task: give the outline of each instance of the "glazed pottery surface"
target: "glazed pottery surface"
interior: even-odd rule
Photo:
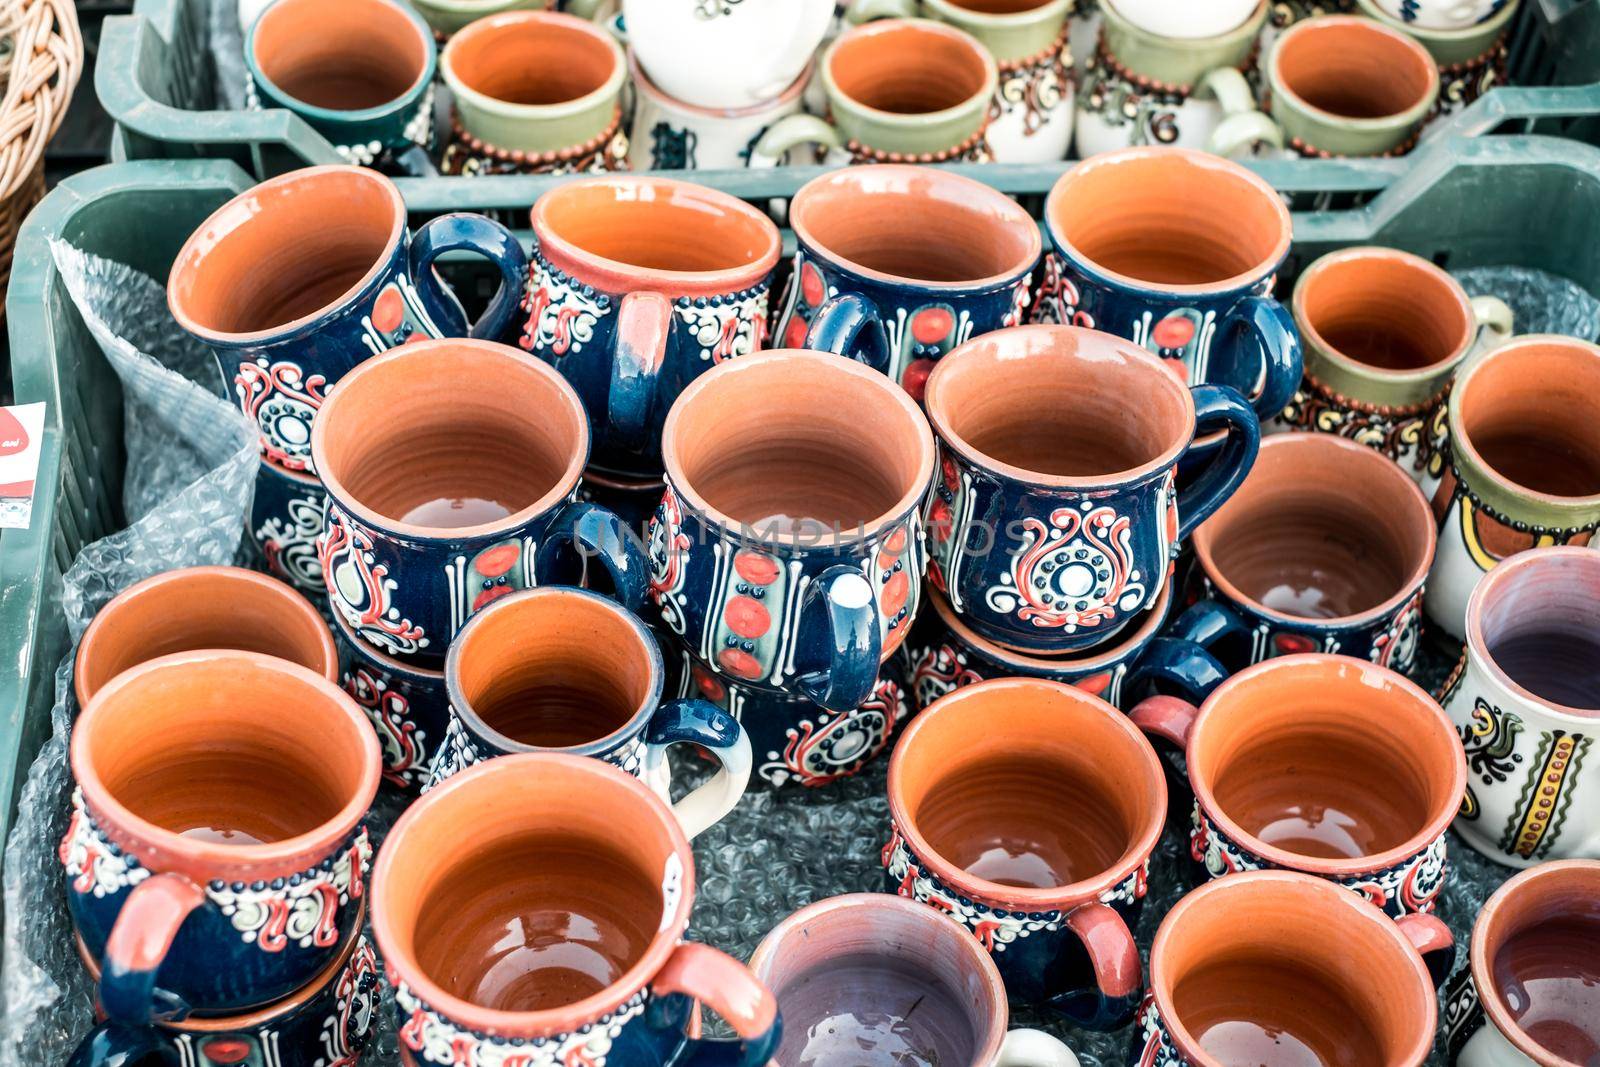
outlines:
[[[410,807],[386,838],[373,875],[373,931],[395,992],[402,1064],[500,1067],[536,1048],[553,1063],[604,1062],[612,1067],[663,1067],[694,1061],[753,1067],[766,1063],[779,1044],[780,1027],[774,998],[742,965],[706,945],[683,943],[695,894],[694,860],[685,834],[667,806],[644,783],[599,760],[553,753],[524,753],[487,761],[447,780]],[[726,1021],[738,1038],[725,1044],[702,1039],[690,1021],[697,1001]]]
[[[799,695],[836,712],[859,707],[875,687],[881,662],[902,645],[915,615],[926,561],[920,512],[934,475],[934,444],[926,420],[909,396],[880,373],[826,353],[778,350],[723,363],[690,384],[667,417],[662,439],[668,489],[650,529],[651,592],[663,626],[715,672],[750,688]]]
[[[324,527],[327,502],[326,493],[316,476],[300,471],[289,471],[263,459],[257,469],[248,532],[269,573],[292,586],[306,597],[319,603],[325,599],[326,592],[315,547]]]
[[[757,145],[772,127],[803,110],[803,92],[813,73],[809,65],[791,85],[773,99],[741,108],[701,108],[671,98],[654,85],[638,64],[636,57],[629,57],[635,95],[628,159],[631,170],[731,169],[748,166],[772,166],[792,160],[796,163],[808,162],[799,147],[809,139],[801,137],[772,156],[757,151]],[[823,149],[836,147],[837,138],[825,133],[819,143]]]
[[[1256,7],[1254,0],[1209,0],[1204,4],[1178,0],[1102,0],[1101,9],[1112,8],[1123,18],[1150,33],[1173,38],[1205,38],[1218,36],[1238,27],[1248,20]]]
[[[1461,74],[1473,70],[1481,77],[1488,65],[1497,64],[1503,75],[1506,41],[1511,22],[1519,10],[1520,0],[1495,2],[1495,11],[1486,19],[1470,26],[1451,29],[1432,29],[1393,18],[1379,0],[1355,0],[1354,6],[1363,14],[1391,28],[1401,30],[1424,46],[1441,69],[1441,78],[1446,85],[1458,81]],[[1446,113],[1472,101],[1497,82],[1491,76],[1486,83],[1473,86],[1459,98],[1451,98],[1441,91],[1440,110]]]
[[[665,484],[661,478],[641,479],[627,479],[603,473],[591,467],[585,470],[579,493],[580,499],[601,506],[615,513],[629,529],[644,538],[648,536],[648,525],[663,496]]]
[[[896,746],[887,777],[892,834],[882,853],[888,890],[942,912],[965,928],[991,955],[1013,1000],[1055,1008],[1079,1027],[1114,1030],[1131,1021],[1143,988],[1140,958],[1131,933],[1146,894],[1149,859],[1165,820],[1167,793],[1159,759],[1134,725],[1112,706],[1071,686],[1034,679],[1002,679],[964,687],[943,698],[915,718]]]
[[[546,0],[408,0],[441,40],[446,38],[473,22],[505,11],[550,8],[559,6]]]
[[[395,789],[414,792],[425,786],[433,761],[445,741],[450,718],[444,671],[414,666],[400,661],[358,638],[342,614],[333,611],[332,616],[341,662],[340,684],[368,716],[381,746],[384,782]]]
[[[225,380],[232,382],[242,411],[260,428],[263,457],[288,470],[311,471],[310,425],[329,390],[360,361],[418,337],[466,336],[469,326],[458,301],[440,282],[433,264],[446,251],[473,250],[498,267],[503,285],[481,319],[469,329],[475,336],[497,336],[512,319],[528,267],[520,245],[506,228],[476,215],[450,214],[433,219],[411,237],[406,230],[406,208],[394,183],[370,170],[335,166],[306,168],[260,183],[223,206],[195,231],[176,258],[167,286],[169,308],[180,326],[215,350]]]
[[[1378,0],[1378,6],[1390,17],[1417,29],[1458,30],[1486,22],[1507,5],[1508,0]]]
[[[617,598],[635,610],[644,602],[647,562],[641,542],[609,511],[574,499],[588,452],[588,424],[577,395],[555,370],[515,349],[488,341],[442,340],[415,343],[364,363],[330,396],[314,426],[312,447],[329,496],[327,527],[318,552],[331,604],[357,638],[406,663],[438,669],[454,636],[479,609],[519,589],[579,574],[607,578]]]
[[[1148,147],[1113,152],[1077,164],[1053,186],[1044,218],[1056,251],[1047,256],[1032,321],[1083,326],[1123,336],[1161,356],[1191,384],[1228,384],[1248,396],[1263,419],[1280,412],[1300,382],[1302,371],[1301,347],[1289,312],[1271,296],[1276,274],[1290,249],[1290,215],[1275,190],[1257,175],[1231,162],[1184,149]]]
[[[111,1022],[139,1027],[177,1003],[201,1016],[235,1014],[274,1002],[302,988],[335,960],[356,932],[371,851],[362,821],[376,794],[381,764],[377,742],[361,710],[333,682],[298,665],[254,652],[212,650],[171,654],[126,671],[99,690],[73,727],[71,765],[78,786],[60,852],[72,920],[91,957],[102,962],[99,1001]]]
[[[706,108],[741,108],[770,101],[790,86],[807,66],[829,27],[835,9],[834,0],[690,0],[684,3],[662,3],[657,0],[623,0],[622,7],[630,44],[651,80],[669,95],[688,104]]]
[[[708,369],[764,348],[771,278],[782,247],[779,232],[765,215],[732,196],[702,186],[658,177],[613,177],[572,181],[540,197],[531,211],[535,245],[523,305],[524,319],[506,338],[557,368],[579,393],[596,434],[593,464],[603,471],[627,477],[659,477],[661,428],[670,406],[689,383]]]
[[[940,480],[929,506],[930,580],[971,630],[996,643],[1035,653],[1083,652],[1107,643],[1156,602],[1168,582],[1178,544],[1239,487],[1256,456],[1259,431],[1255,415],[1239,394],[1221,385],[1186,387],[1146,350],[1108,334],[1076,327],[1032,326],[1002,331],[969,342],[943,358],[926,382],[927,413],[941,444]],[[1175,489],[1177,465],[1195,436],[1226,427],[1227,441],[1189,488]],[[1140,397],[1138,408],[1127,407],[1128,397]]]
[[[1519,868],[1561,858],[1600,859],[1600,816],[1593,799],[1600,794],[1600,752],[1594,751],[1600,728],[1600,555],[1589,548],[1549,547],[1521,553],[1496,566],[1478,584],[1468,604],[1465,664],[1447,686],[1444,704],[1461,737],[1473,772],[1455,828],[1471,846],[1498,862]]]
[[[897,381],[917,400],[936,360],[970,338],[1020,323],[1029,298],[1029,282],[1043,245],[1036,223],[1013,200],[975,179],[924,167],[888,164],[833,172],[808,182],[790,202],[789,218],[798,242],[789,285],[776,318],[775,335],[784,346],[836,352],[859,360]]]

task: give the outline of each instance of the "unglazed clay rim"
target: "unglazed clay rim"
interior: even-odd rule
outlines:
[[[653,492],[659,496],[665,491],[665,482],[662,478],[639,479],[616,474],[591,467],[585,469],[582,480],[585,485],[594,485],[614,492],[635,493]]]
[[[590,449],[589,421],[576,392],[567,380],[548,364],[516,348],[486,340],[467,338],[437,338],[410,342],[361,362],[330,391],[313,421],[311,443],[314,465],[333,504],[374,530],[399,537],[419,540],[451,542],[508,533],[557,507],[579,484]],[[514,363],[547,380],[567,403],[570,414],[577,420],[578,442],[560,479],[541,497],[515,513],[494,522],[462,527],[430,527],[404,522],[383,515],[355,499],[326,459],[329,414],[363,377],[396,361],[424,359],[440,348],[465,348]]]
[[[168,308],[182,329],[205,341],[233,347],[268,341],[294,334],[352,304],[386,271],[406,231],[406,207],[398,190],[389,179],[368,168],[337,164],[310,167],[294,170],[251,187],[231,199],[199,225],[177,254],[167,284]],[[191,271],[209,254],[203,247],[216,243],[205,235],[225,214],[238,209],[237,205],[278,187],[317,181],[329,175],[349,176],[374,183],[384,190],[394,207],[393,224],[383,251],[363,277],[342,294],[323,306],[292,321],[252,332],[229,332],[213,330],[196,322],[175,298],[173,282],[186,267]],[[259,220],[260,214],[253,214],[243,221],[247,223]],[[238,229],[234,226],[226,232],[232,234]]]
[[[908,514],[919,509],[935,475],[936,451],[933,434],[920,408],[903,389],[882,374],[858,362],[829,353],[797,349],[770,349],[723,362],[691,381],[673,404],[663,425],[661,448],[667,483],[685,503],[724,530],[738,532],[749,527],[709,504],[685,476],[678,455],[676,429],[684,414],[698,396],[724,377],[747,372],[770,363],[789,362],[794,373],[838,373],[853,377],[897,407],[916,429],[921,454],[916,467],[923,473],[893,506],[867,523],[853,525],[849,531],[818,538],[797,533],[779,535],[765,534],[756,538],[740,536],[741,543],[800,547],[800,551],[830,550],[842,545],[871,540]]]
[[[1084,327],[1040,324],[1011,327],[975,337],[953,349],[937,362],[925,383],[923,400],[927,418],[939,440],[975,466],[1011,481],[1050,488],[1095,489],[1137,484],[1173,467],[1190,447],[1194,437],[1196,417],[1192,393],[1153,353],[1120,337]],[[1056,475],[1028,470],[986,455],[953,430],[939,403],[939,384],[965,352],[1004,345],[1033,335],[1078,336],[1080,344],[1113,345],[1120,356],[1145,364],[1157,389],[1172,389],[1187,413],[1185,433],[1158,456],[1136,467],[1101,475]]]
[[[1225,835],[1255,855],[1281,868],[1326,878],[1364,875],[1393,867],[1423,852],[1445,834],[1454,818],[1466,788],[1467,765],[1453,723],[1431,695],[1399,673],[1363,660],[1326,653],[1302,653],[1267,659],[1224,679],[1205,699],[1193,721],[1185,751],[1189,785],[1204,813]],[[1210,712],[1236,690],[1248,689],[1257,678],[1275,672],[1307,671],[1308,681],[1316,681],[1325,670],[1344,665],[1361,669],[1367,678],[1379,677],[1424,711],[1431,711],[1431,723],[1452,745],[1454,772],[1452,784],[1445,792],[1440,807],[1417,832],[1401,844],[1376,854],[1342,859],[1300,855],[1262,841],[1239,825],[1219,804],[1209,782],[1198,779],[1192,754],[1210,718]]]
[[[1374,470],[1373,477],[1390,478],[1413,503],[1421,529],[1425,530],[1426,552],[1394,594],[1376,606],[1354,614],[1328,618],[1299,616],[1272,609],[1244,593],[1216,566],[1212,550],[1215,514],[1194,531],[1191,540],[1195,555],[1207,577],[1228,599],[1244,605],[1264,617],[1293,624],[1338,627],[1357,625],[1375,621],[1414,597],[1428,577],[1437,551],[1438,533],[1431,506],[1414,479],[1377,450],[1333,434],[1306,432],[1263,435],[1260,449],[1277,448],[1325,449],[1342,461],[1370,465]],[[1303,482],[1320,489],[1319,481]]]
[[[913,717],[894,746],[888,769],[887,790],[891,818],[922,866],[932,871],[939,880],[969,898],[1010,910],[1066,910],[1092,901],[1124,881],[1150,859],[1164,829],[1168,799],[1165,775],[1160,757],[1132,719],[1098,697],[1061,682],[1038,678],[1004,678],[987,680],[953,690]],[[991,693],[1016,690],[1037,692],[1042,686],[1061,692],[1086,712],[1100,714],[1120,728],[1144,758],[1155,792],[1145,826],[1133,828],[1130,841],[1112,867],[1099,874],[1067,885],[1043,888],[1015,887],[977,878],[946,860],[930,846],[910,816],[899,786],[900,769],[924,724],[935,718],[941,709]]]
[[[1150,991],[1168,1034],[1180,1054],[1195,1067],[1227,1067],[1206,1052],[1195,1037],[1189,1033],[1175,1009],[1170,981],[1158,968],[1175,929],[1186,913],[1212,894],[1237,892],[1236,887],[1275,882],[1325,896],[1332,906],[1347,908],[1362,921],[1378,921],[1385,935],[1402,949],[1402,954],[1410,963],[1420,991],[1419,1003],[1425,1006],[1428,1026],[1420,1028],[1416,1046],[1404,1052],[1396,1062],[1404,1067],[1421,1067],[1431,1047],[1437,1025],[1437,998],[1424,961],[1399,926],[1359,894],[1322,878],[1289,870],[1261,870],[1238,873],[1203,883],[1179,899],[1161,921],[1151,945],[1148,966]]]
[[[1139,292],[1169,295],[1198,295],[1221,294],[1247,288],[1273,275],[1287,257],[1292,240],[1292,221],[1289,211],[1277,191],[1255,172],[1223,158],[1199,150],[1167,146],[1139,146],[1100,153],[1076,163],[1055,182],[1046,198],[1044,222],[1058,251],[1071,257],[1075,266],[1099,278]],[[1110,270],[1086,255],[1064,237],[1056,220],[1058,206],[1066,197],[1073,182],[1097,169],[1122,165],[1150,158],[1182,158],[1192,166],[1215,171],[1223,171],[1252,185],[1271,205],[1280,222],[1280,235],[1273,251],[1250,269],[1232,277],[1214,282],[1191,284],[1170,284],[1152,283]]]
[[[806,183],[790,200],[789,223],[798,240],[826,260],[840,265],[853,274],[884,283],[940,292],[986,291],[1010,284],[1031,273],[1042,254],[1043,243],[1037,222],[1014,201],[987,184],[954,172],[920,165],[885,163],[867,168],[849,167],[826,173]],[[866,266],[840,254],[818,239],[805,222],[804,215],[810,192],[825,186],[859,186],[864,183],[875,184],[877,179],[897,175],[923,183],[942,183],[947,187],[966,190],[972,198],[980,199],[1028,233],[1028,250],[1025,256],[1009,269],[987,277],[957,281],[931,281],[897,275]]]
[[[1582,1067],[1574,1062],[1558,1057],[1532,1039],[1518,1024],[1506,1008],[1494,982],[1493,961],[1487,958],[1487,945],[1491,925],[1514,896],[1526,886],[1547,878],[1561,878],[1570,873],[1590,876],[1589,881],[1600,880],[1600,860],[1568,859],[1543,862],[1517,873],[1503,883],[1484,903],[1474,923],[1469,952],[1469,970],[1479,995],[1478,999],[1491,1025],[1521,1053],[1540,1067]]]
[[[664,665],[659,645],[642,620],[614,601],[585,589],[559,586],[526,589],[500,598],[472,616],[451,640],[447,654],[444,678],[452,713],[460,718],[473,734],[483,737],[498,748],[509,753],[562,753],[590,757],[598,757],[616,748],[630,738],[641,733],[660,704],[664,687]],[[622,725],[593,740],[571,746],[539,746],[520,742],[490,727],[465,696],[460,683],[461,662],[468,642],[475,629],[487,626],[481,620],[492,617],[497,612],[512,611],[525,604],[531,614],[539,604],[576,598],[620,619],[630,627],[645,652],[650,678],[644,698]]]
[[[425,58],[421,74],[404,92],[387,102],[367,108],[354,110],[339,110],[310,104],[286,92],[265,73],[256,55],[256,40],[261,24],[283,5],[276,2],[269,3],[249,29],[244,50],[244,55],[250,72],[279,106],[329,121],[358,122],[373,120],[401,111],[415,103],[420,95],[432,82],[439,63],[438,48],[432,32],[420,15],[403,0],[391,0],[387,5],[410,23],[423,43]]]
[[[336,684],[339,680],[339,658],[331,633],[322,617],[306,598],[285,583],[260,573],[232,566],[197,566],[166,571],[140,581],[124,589],[99,609],[84,632],[74,659],[74,687],[80,709],[85,707],[94,694],[85,691],[85,666],[96,653],[97,639],[113,627],[121,610],[152,591],[192,582],[227,581],[242,586],[233,595],[251,595],[280,602],[314,633],[322,654],[321,675]]]
[[[613,37],[587,20],[549,10],[512,10],[474,19],[452,34],[439,59],[440,73],[454,96],[481,110],[512,119],[553,120],[588,110],[620,92],[627,76],[627,63],[620,46]],[[613,58],[613,69],[601,86],[577,98],[550,104],[519,104],[489,96],[467,85],[455,69],[454,56],[463,46],[461,42],[502,30],[512,25],[547,27],[553,26],[587,35],[603,42]]]
[[[1470,657],[1481,669],[1512,694],[1550,716],[1568,724],[1592,729],[1600,717],[1600,708],[1584,709],[1561,704],[1534,694],[1511,678],[1494,659],[1487,646],[1483,625],[1484,603],[1497,587],[1513,580],[1523,571],[1543,566],[1546,561],[1570,560],[1600,565],[1600,552],[1588,546],[1554,545],[1524,550],[1503,560],[1480,578],[1469,597],[1466,614],[1466,641]]]
[[[687,103],[669,95],[652,82],[637,59],[636,53],[630,47],[627,51],[627,65],[636,90],[666,108],[711,119],[735,119],[760,115],[777,110],[798,98],[810,81],[816,65],[815,57],[809,60],[795,82],[775,98],[738,108],[709,108]]]
[[[406,678],[412,685],[436,687],[441,694],[444,690],[444,672],[402,662],[369,642],[359,639],[349,628],[340,611],[334,611],[330,613],[341,643],[349,648],[352,664],[365,664],[390,676]]]
[[[1019,11],[999,14],[974,10],[963,6],[960,0],[926,0],[925,6],[933,10],[959,17],[977,25],[997,29],[1029,26],[1035,22],[1046,22],[1058,16],[1070,17],[1077,0],[1043,0],[1034,7]]]
[[[1479,330],[1470,299],[1462,286],[1453,276],[1426,259],[1405,251],[1381,246],[1362,246],[1335,251],[1318,258],[1300,276],[1291,295],[1291,310],[1297,328],[1306,340],[1316,343],[1320,357],[1360,377],[1395,383],[1425,382],[1458,365],[1472,349]],[[1467,327],[1464,338],[1451,353],[1422,367],[1401,369],[1384,368],[1354,359],[1327,341],[1306,312],[1307,290],[1323,272],[1338,266],[1366,260],[1386,260],[1398,262],[1430,276],[1447,288],[1458,303]]]
[[[595,776],[610,787],[633,791],[659,811],[659,829],[667,838],[671,852],[681,860],[681,884],[674,911],[665,917],[654,937],[636,962],[616,982],[587,998],[556,1008],[527,1012],[511,1012],[482,1007],[450,994],[427,976],[412,954],[399,951],[387,908],[372,907],[372,933],[386,966],[428,1007],[456,1024],[498,1037],[525,1038],[555,1037],[571,1032],[611,1011],[652,982],[679,943],[688,924],[695,893],[695,865],[688,839],[667,805],[640,780],[598,759],[551,752],[506,755],[478,763],[432,787],[401,814],[385,839],[374,866],[371,883],[378,896],[411,824],[431,807],[441,805],[456,792],[471,788],[478,780],[536,772],[539,764],[557,761],[573,772]]]
[[[972,35],[954,25],[928,18],[912,17],[908,18],[888,18],[867,22],[850,28],[838,35],[822,56],[819,68],[820,79],[828,96],[848,101],[850,107],[876,120],[895,126],[918,126],[933,125],[956,118],[973,108],[976,101],[990,101],[998,85],[998,65],[992,54]],[[887,111],[870,106],[840,89],[832,74],[832,63],[839,49],[846,44],[864,38],[908,29],[943,35],[966,46],[980,59],[985,71],[984,84],[979,90],[955,105],[937,111],[908,113]]]
[[[90,812],[109,837],[154,871],[181,870],[195,880],[255,881],[299,873],[342,846],[366,817],[377,794],[382,762],[377,737],[364,712],[339,685],[299,665],[263,654],[228,649],[173,653],[128,669],[105,685],[79,716],[69,752],[70,765]],[[220,845],[184,837],[139,817],[112,795],[83,749],[90,743],[88,729],[107,700],[121,689],[138,684],[148,675],[190,664],[232,659],[252,668],[286,674],[320,692],[344,715],[357,734],[365,762],[355,794],[338,813],[314,830],[273,843],[249,845]],[[206,871],[204,878],[195,878],[195,871]]]
[[[1273,90],[1306,114],[1324,122],[1359,131],[1388,129],[1397,126],[1409,127],[1421,122],[1432,111],[1440,91],[1439,67],[1425,47],[1412,36],[1370,18],[1352,15],[1327,15],[1311,19],[1304,19],[1284,30],[1274,43],[1267,65],[1269,78]],[[1350,27],[1388,37],[1421,61],[1426,74],[1428,87],[1421,99],[1401,111],[1374,117],[1353,117],[1330,112],[1309,102],[1291,87],[1281,73],[1280,60],[1286,45],[1296,36],[1341,26]]]
[[[1054,657],[1030,656],[988,640],[970,629],[949,606],[944,596],[936,590],[929,590],[928,597],[939,619],[951,636],[983,657],[1021,670],[1045,674],[1080,673],[1131,662],[1144,644],[1159,634],[1165,623],[1172,596],[1172,582],[1164,582],[1152,606],[1145,610],[1139,626],[1113,647],[1086,657],[1071,652]]]

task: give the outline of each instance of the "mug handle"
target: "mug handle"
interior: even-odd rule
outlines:
[[[635,615],[642,611],[648,591],[649,562],[647,551],[639,537],[609,509],[585,501],[571,501],[563,508],[547,531],[535,557],[535,584],[571,584],[550,581],[567,549],[574,550],[579,562],[578,585],[587,581],[589,559],[597,559],[610,576],[615,592],[615,599]]]
[[[409,258],[411,274],[424,307],[435,320],[460,318],[462,314],[459,302],[434,272],[434,262],[444,253],[461,250],[476,252],[495,264],[502,276],[502,284],[481,318],[469,328],[469,337],[496,340],[503,334],[518,309],[528,274],[528,260],[522,246],[507,228],[478,214],[451,213],[432,219],[418,230],[410,245]]]
[[[1142,700],[1128,714],[1135,725],[1153,741],[1165,742],[1181,753],[1186,752],[1188,740],[1199,711],[1196,705],[1184,699],[1167,695],[1155,695]]]
[[[1281,415],[1303,380],[1303,348],[1291,312],[1271,296],[1248,296],[1236,304],[1234,333],[1242,349],[1247,351],[1251,340],[1262,359],[1262,387],[1251,403],[1261,421]]]
[[[1216,100],[1223,112],[1223,117],[1208,139],[1207,151],[1229,158],[1260,143],[1264,143],[1281,150],[1285,140],[1281,126],[1269,116],[1258,110],[1255,97],[1242,73],[1234,67],[1220,67],[1207,72],[1196,85],[1195,95],[1202,99],[1208,95]]]
[[[1076,1026],[1105,1031],[1119,1029],[1133,1020],[1142,998],[1143,983],[1140,956],[1132,934],[1122,916],[1106,904],[1096,901],[1076,908],[1066,918],[1066,925],[1080,940],[1092,963],[1095,979],[1093,986],[1055,994],[1050,997],[1050,1005]]]
[[[636,450],[642,447],[646,434],[646,425],[654,408],[658,375],[665,360],[673,322],[673,304],[668,298],[658,292],[641,291],[628,293],[621,302],[617,326],[614,334],[608,398],[608,431],[620,446]]]
[[[830,298],[822,304],[811,321],[804,343],[806,349],[841,355],[887,373],[893,363],[887,337],[877,306],[860,295],[847,293]]]
[[[148,1024],[155,1016],[158,997],[169,1004],[162,1016],[177,1020],[187,1014],[187,1007],[156,988],[156,975],[186,918],[206,901],[203,889],[188,879],[170,872],[152,876],[134,888],[118,914],[106,944],[99,986],[99,999],[108,1021],[133,1026]]]
[[[1127,678],[1127,692],[1136,694],[1145,691],[1158,682],[1181,693],[1185,699],[1197,704],[1205,699],[1214,688],[1229,677],[1229,671],[1202,642],[1171,636],[1159,636],[1152,639]]]
[[[686,942],[678,945],[651,983],[652,992],[662,995],[661,1004],[667,995],[678,994],[711,1008],[734,1030],[737,1040],[718,1040],[685,1036],[684,1054],[672,1060],[676,1067],[764,1067],[777,1050],[781,1039],[781,1022],[775,997],[742,963],[704,944]]]
[[[1072,1050],[1056,1037],[1039,1030],[1027,1028],[1018,1028],[1006,1034],[994,1067],[1080,1067],[1080,1062]]]
[[[837,129],[823,119],[805,113],[795,113],[779,119],[765,130],[751,150],[749,165],[753,167],[774,167],[791,150],[803,144],[819,144],[830,150],[842,147],[844,142]]]
[[[1514,332],[1515,316],[1513,309],[1504,301],[1497,297],[1484,295],[1470,298],[1470,303],[1479,335],[1479,347],[1485,349],[1496,347],[1506,342]]]
[[[1434,986],[1438,988],[1445,982],[1453,968],[1456,956],[1455,937],[1446,924],[1435,915],[1422,913],[1408,913],[1395,920],[1398,927],[1422,957]]]
[[[735,717],[711,702],[700,699],[680,699],[660,704],[647,727],[644,770],[646,781],[670,787],[670,768],[666,754],[671,746],[683,743],[696,744],[708,750],[721,766],[717,773],[709,780],[670,806],[690,839],[722,820],[736,805],[745,792],[753,761],[748,735]]]
[[[828,663],[816,670],[800,674],[798,685],[807,698],[829,710],[844,712],[855,710],[866,700],[877,683],[882,653],[882,637],[878,627],[876,595],[861,572],[841,563],[823,572],[807,588],[802,603],[801,620],[812,618],[819,607],[825,610],[829,635]]]
[[[1260,419],[1238,391],[1229,386],[1206,384],[1191,388],[1196,411],[1196,438],[1222,426],[1227,428],[1227,437],[1208,467],[1187,487],[1179,491],[1177,498],[1179,521],[1178,541],[1187,540],[1194,528],[1217,510],[1238,488],[1250,471],[1259,449]]]
[[[178,1053],[153,1026],[130,1026],[108,1021],[99,1024],[81,1041],[68,1062],[68,1067],[149,1067],[154,1063],[164,1067],[181,1067]]]

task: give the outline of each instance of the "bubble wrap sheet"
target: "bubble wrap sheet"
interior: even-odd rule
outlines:
[[[1600,301],[1575,282],[1534,268],[1514,267],[1485,267],[1455,271],[1454,275],[1470,296],[1494,296],[1506,301],[1515,315],[1514,332],[1518,334],[1533,333],[1563,334],[1589,341],[1600,340]]]

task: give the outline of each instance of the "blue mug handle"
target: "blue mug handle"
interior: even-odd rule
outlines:
[[[178,1053],[154,1026],[135,1026],[107,1021],[96,1026],[80,1043],[68,1063],[69,1067],[177,1067],[181,1064]]]
[[[157,973],[187,917],[206,902],[203,888],[175,872],[153,875],[133,889],[117,915],[105,947],[98,990],[100,1003],[109,1021],[135,1027],[149,1023],[157,1014],[166,1019],[182,1019],[188,1008],[170,994],[156,988]]]
[[[1118,1030],[1134,1020],[1142,999],[1144,984],[1142,965],[1137,945],[1125,919],[1116,911],[1099,900],[1075,908],[1066,916],[1065,925],[1076,936],[1089,958],[1093,973],[1092,985],[1053,993],[1049,998],[1049,1005],[1077,1027],[1101,1031]]]
[[[1249,296],[1238,305],[1235,319],[1242,344],[1251,339],[1260,355],[1263,371],[1261,390],[1251,404],[1261,420],[1268,420],[1282,413],[1301,383],[1303,371],[1303,349],[1292,315],[1278,300],[1268,296]]]
[[[775,997],[741,962],[705,944],[686,942],[679,944],[650,984],[655,995],[647,1011],[647,1021],[654,1029],[679,1028],[692,1009],[684,1007],[682,997],[715,1011],[737,1035],[734,1039],[707,1039],[682,1035],[678,1051],[669,1060],[676,1067],[766,1067],[780,1045],[782,1028]]]
[[[444,253],[461,250],[475,252],[495,264],[502,276],[502,284],[481,318],[469,328],[469,337],[498,340],[510,324],[519,307],[528,276],[528,260],[522,246],[506,227],[480,215],[452,212],[433,219],[419,229],[411,241],[408,258],[411,275],[423,306],[436,323],[463,321],[464,313],[456,296],[446,289],[434,270],[435,261]]]
[[[1160,636],[1152,639],[1128,676],[1126,688],[1128,693],[1139,694],[1157,690],[1157,683],[1161,683],[1161,688],[1175,690],[1186,699],[1197,704],[1231,674],[1225,667],[1202,643],[1168,636]]]
[[[872,588],[860,571],[841,563],[823,572],[807,587],[801,609],[802,635],[810,628],[805,624],[820,610],[825,613],[828,633],[827,663],[811,671],[802,671],[797,680],[802,693],[816,704],[833,711],[851,711],[859,707],[876,687],[882,654],[882,638],[878,623],[878,604]]]
[[[824,301],[812,319],[804,344],[807,349],[838,354],[865,364],[885,374],[889,372],[892,361],[888,340],[878,309],[874,304],[857,294],[843,294]]]
[[[611,361],[606,431],[610,440],[621,447],[638,450],[645,442],[647,424],[655,405],[658,375],[665,360],[674,315],[672,302],[660,293],[641,291],[627,294],[621,301],[616,329],[613,336],[613,357]]]
[[[1188,486],[1180,490],[1177,497],[1179,520],[1178,541],[1187,540],[1194,528],[1217,510],[1237,489],[1252,468],[1259,450],[1260,420],[1250,405],[1236,389],[1222,385],[1199,385],[1191,389],[1196,414],[1195,439],[1226,427],[1227,436],[1222,446],[1202,473]]]
[[[721,767],[711,779],[670,805],[689,839],[723,819],[736,805],[746,790],[753,760],[748,736],[739,721],[725,710],[707,700],[690,698],[661,703],[647,727],[644,772],[645,781],[670,793],[670,771],[666,751],[675,744],[696,744],[707,750]]]
[[[571,501],[563,508],[547,530],[535,558],[536,585],[574,584],[552,580],[559,566],[575,556],[578,562],[577,584],[584,584],[588,576],[589,559],[597,560],[611,578],[616,600],[631,612],[639,614],[643,609],[647,594],[650,569],[647,551],[639,536],[609,509],[585,501]]]

